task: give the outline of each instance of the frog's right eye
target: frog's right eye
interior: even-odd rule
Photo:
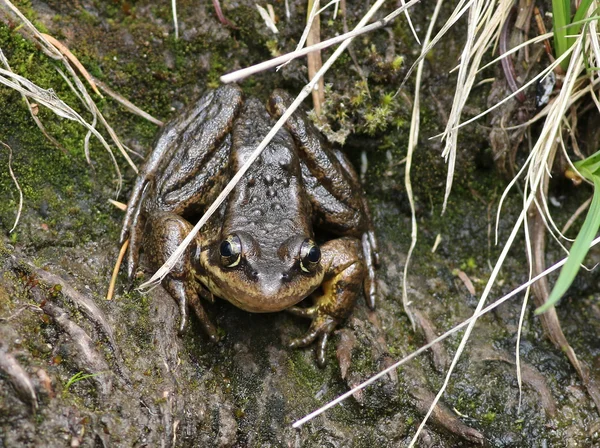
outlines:
[[[219,250],[221,258],[221,263],[224,267],[231,268],[236,266],[240,263],[242,250],[241,241],[237,235],[229,235],[226,239],[222,241],[219,247]]]

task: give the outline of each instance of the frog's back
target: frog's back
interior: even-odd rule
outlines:
[[[222,231],[225,235],[235,231],[244,230],[265,245],[274,247],[288,238],[303,233],[308,237],[312,236],[311,213],[310,204],[304,193],[300,163],[294,140],[286,130],[281,129],[240,181],[234,190],[228,204]],[[249,98],[233,126],[233,140],[230,163],[232,176],[241,167],[275,123],[261,102],[254,98]]]

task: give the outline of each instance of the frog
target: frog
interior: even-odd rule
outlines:
[[[240,309],[254,313],[287,312],[312,320],[306,334],[291,341],[289,347],[306,347],[316,342],[317,365],[326,365],[326,345],[332,333],[350,314],[362,291],[369,308],[374,309],[377,295],[375,271],[379,263],[378,245],[369,207],[358,176],[348,158],[340,149],[329,144],[303,111],[295,111],[253,163],[223,203],[194,238],[161,284],[178,305],[180,314],[179,332],[184,333],[190,307],[210,340],[217,341],[219,334],[203,306],[203,301],[214,302],[215,298],[224,299]],[[143,252],[151,268],[156,270],[168,259],[229,181],[240,168],[292,102],[291,96],[283,90],[275,90],[265,104],[256,98],[246,97],[238,85],[225,85],[208,92],[165,126],[140,171],[131,192],[120,236],[121,245],[128,240],[127,275],[132,282]]]

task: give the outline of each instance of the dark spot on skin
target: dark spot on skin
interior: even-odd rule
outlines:
[[[250,176],[247,181],[247,185],[250,186],[250,187],[255,185],[255,178],[252,176]]]
[[[266,193],[269,198],[275,197],[277,195],[277,191],[273,188],[269,188]]]
[[[254,215],[258,216],[262,216],[264,213],[262,209],[258,208],[254,209],[253,209],[251,213]]]
[[[290,182],[288,178],[283,178],[282,181],[282,183],[284,187],[288,187]]]
[[[273,203],[271,206],[272,210],[281,210],[282,208],[281,204],[279,203]]]
[[[256,196],[252,196],[250,199],[250,203],[255,203],[260,199]]]
[[[269,186],[273,184],[273,178],[270,174],[266,174],[264,177],[264,181],[267,186]]]

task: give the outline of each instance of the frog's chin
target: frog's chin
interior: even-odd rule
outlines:
[[[261,291],[261,293],[249,294],[242,292],[235,292],[231,291],[228,295],[224,293],[222,297],[237,307],[248,312],[257,313],[266,313],[282,311],[295,305],[305,298],[317,288],[315,286],[307,290],[299,291],[293,294],[286,294],[281,290],[279,295],[275,292],[270,294],[269,291]]]
[[[224,283],[218,284],[209,278],[202,278],[201,280],[215,296],[219,297],[228,301],[237,307],[246,311],[256,313],[266,313],[282,311],[295,305],[315,291],[322,281],[322,275],[318,275],[313,278],[309,279],[305,277],[303,282],[299,284],[293,282],[287,283],[272,283],[259,286],[253,284],[251,288],[247,283],[242,283],[242,287],[238,288],[231,284]]]

